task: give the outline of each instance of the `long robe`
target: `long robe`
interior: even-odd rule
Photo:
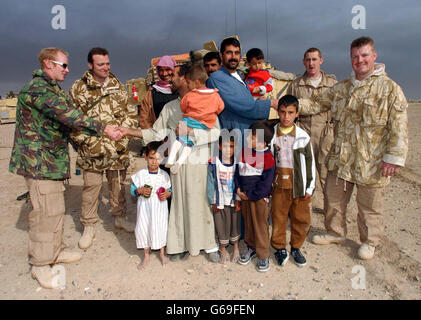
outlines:
[[[211,143],[218,141],[220,130],[219,121],[217,121],[213,129],[204,130],[200,129],[193,129],[194,134],[189,136],[195,145],[186,163],[181,166],[179,172],[175,175],[171,174],[172,194],[172,199],[169,218],[167,242],[167,253],[172,254],[181,253],[187,251],[193,256],[198,255],[201,250],[209,250],[217,248],[213,216],[207,197],[206,191],[207,175],[207,160],[212,157],[211,150]],[[159,141],[164,139],[171,130],[174,133],[177,126],[183,115],[180,109],[180,97],[166,104],[152,128],[148,129],[142,130],[143,139],[146,144],[152,141]]]

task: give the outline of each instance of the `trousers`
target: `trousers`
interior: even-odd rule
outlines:
[[[103,173],[83,170],[84,185],[82,193],[82,211],[80,220],[83,225],[94,225],[99,219],[98,215],[99,197],[103,179]],[[122,217],[126,215],[126,209],[125,188],[124,181],[126,177],[126,170],[106,170],[105,172],[108,183],[110,207],[111,207],[111,213],[115,216]]]

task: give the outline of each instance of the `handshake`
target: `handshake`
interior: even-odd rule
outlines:
[[[112,140],[117,141],[128,135],[137,137],[142,138],[141,130],[131,129],[129,128],[119,127],[115,125],[106,125],[105,130],[104,128],[104,133],[112,139]]]

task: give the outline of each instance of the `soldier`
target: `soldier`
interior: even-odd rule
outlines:
[[[331,121],[330,110],[319,114],[304,116],[300,114],[298,118],[297,125],[303,129],[310,135],[316,164],[316,187],[315,192],[312,198],[313,206],[316,208],[325,210],[325,198],[324,189],[327,173],[326,165],[324,163],[328,152],[333,141],[333,124]],[[295,96],[298,98],[306,98],[311,99],[318,96],[337,83],[336,77],[326,73],[319,68],[324,60],[320,50],[316,48],[309,48],[304,54],[303,63],[305,67],[306,71],[303,75],[294,80],[288,88],[287,93]]]
[[[16,113],[16,122],[14,143],[9,167],[9,171],[23,176],[28,187],[33,210],[29,213],[29,261],[32,277],[36,279],[43,288],[55,288],[58,283],[54,281],[57,275],[53,274],[50,264],[75,262],[81,259],[81,253],[64,251],[63,234],[63,222],[65,210],[64,191],[64,180],[70,179],[70,162],[68,148],[69,134],[72,129],[80,130],[88,136],[100,136],[104,133],[116,139],[120,136],[119,132],[109,125],[105,125],[86,116],[74,106],[69,98],[57,83],[64,80],[69,71],[67,54],[64,50],[57,48],[46,48],[41,50],[38,56],[41,68],[33,72],[33,79],[20,91]]]
[[[220,52],[211,52],[213,51],[206,53],[204,57],[203,58],[203,62],[206,72],[208,76],[219,69],[221,65],[221,59],[219,53]]]
[[[407,109],[407,101],[401,88],[385,74],[385,64],[375,63],[377,55],[373,40],[367,36],[353,40],[350,50],[353,72],[350,78],[340,82],[313,100],[300,98],[301,113],[313,114],[330,110],[334,125],[334,141],[326,161],[328,172],[326,183],[327,209],[325,217],[325,226],[328,232],[324,235],[317,235],[312,238],[313,243],[321,245],[344,242],[346,235],[346,209],[356,184],[357,188],[356,198],[358,207],[357,223],[362,244],[357,253],[361,259],[372,259],[383,234],[383,207],[385,187],[400,166],[404,166],[408,148]]]
[[[81,221],[84,226],[83,234],[79,241],[79,248],[85,249],[90,247],[95,236],[94,226],[99,219],[98,212],[99,198],[104,171],[108,182],[109,196],[111,211],[115,218],[114,223],[115,227],[130,232],[134,232],[134,224],[129,222],[126,218],[126,206],[124,181],[126,177],[126,171],[130,164],[128,142],[127,137],[116,142],[103,137],[89,137],[83,132],[73,132],[72,137],[80,146],[78,152],[77,167],[83,170],[84,185],[82,195],[82,206]],[[70,90],[70,95],[77,107],[85,114],[104,123],[133,128],[137,127],[137,121],[130,117],[130,111],[128,105],[128,96],[125,87],[110,71],[110,62],[108,52],[105,48],[92,48],[88,55],[88,64],[89,70],[85,72],[81,78],[73,83]]]

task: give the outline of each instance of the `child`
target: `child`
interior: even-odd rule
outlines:
[[[289,95],[285,95],[278,101],[278,112],[280,123],[275,126],[275,134],[271,143],[271,148],[275,155],[276,161],[276,171],[272,194],[272,231],[271,244],[276,250],[275,257],[279,265],[284,266],[289,257],[286,247],[286,235],[288,212],[291,220],[291,254],[296,264],[300,267],[306,265],[306,259],[299,250],[304,242],[310,226],[310,208],[311,198],[315,185],[315,163],[310,138],[306,132],[295,125],[294,121],[299,115],[299,103],[296,97]]]
[[[238,244],[240,236],[240,223],[239,202],[235,207],[234,180],[235,167],[234,164],[234,137],[230,135],[230,140],[223,140],[222,135],[219,140],[219,156],[211,158],[208,163],[207,192],[208,198],[214,214],[214,219],[216,231],[219,241],[219,246],[221,254],[220,262],[224,263],[229,260],[229,255],[225,248],[230,242],[234,245],[234,249],[232,261],[237,261],[239,257],[239,248]]]
[[[218,93],[218,89],[210,89],[206,88],[207,75],[205,69],[200,65],[196,65],[186,72],[185,76],[188,86],[191,91],[184,96],[180,103],[180,108],[183,113],[183,118],[180,124],[184,123],[184,129],[181,131],[188,131],[187,127],[191,129],[204,129],[213,128],[218,116],[224,109],[224,104]],[[177,174],[180,167],[188,157],[194,144],[187,134],[178,137],[171,147],[167,161],[166,167],[171,167],[171,174]],[[174,163],[177,154],[180,149],[182,149],[178,160]]]
[[[241,152],[235,174],[236,192],[242,200],[241,203],[241,211],[243,215],[245,227],[245,233],[244,240],[248,247],[246,252],[239,258],[238,263],[246,265],[257,255],[259,259],[256,266],[258,271],[263,272],[269,270],[269,258],[270,252],[268,216],[268,203],[275,171],[275,161],[271,152],[268,146],[273,136],[273,127],[260,120],[250,126],[251,131],[247,138],[247,146]]]
[[[273,91],[273,80],[271,76],[267,70],[263,69],[264,60],[264,56],[263,51],[257,48],[253,48],[248,51],[246,55],[247,60],[249,67],[249,72],[245,80],[254,99],[256,100],[262,97],[267,93]]]
[[[137,249],[144,249],[144,260],[138,267],[139,270],[144,269],[148,263],[150,258],[150,250],[160,250],[160,258],[163,265],[167,264],[168,260],[165,256],[165,249],[167,236],[168,216],[167,198],[171,195],[171,185],[169,175],[158,167],[163,157],[158,153],[158,149],[161,144],[160,142],[151,142],[146,147],[145,154],[145,158],[147,162],[147,168],[141,170],[132,176],[131,195],[138,197],[137,206],[137,221],[135,231]]]

